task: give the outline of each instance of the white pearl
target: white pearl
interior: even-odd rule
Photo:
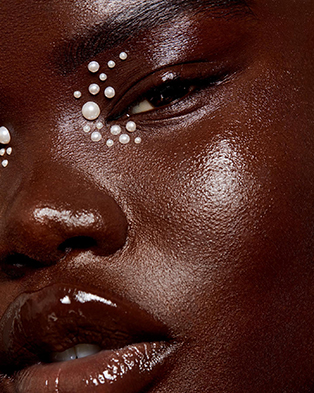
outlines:
[[[80,91],[75,91],[74,93],[74,97],[77,99],[81,98],[82,94]]]
[[[1,150],[0,148],[0,156],[4,156],[6,151],[3,147]]]
[[[134,140],[134,141],[136,144],[140,144],[142,141],[143,140],[139,137],[136,137]]]
[[[106,97],[110,99],[114,97],[115,96],[115,92],[114,88],[109,86],[110,87],[108,87],[105,89],[104,94]]]
[[[10,142],[11,138],[10,133],[6,127],[2,126],[1,128],[0,126],[0,143],[3,144],[8,144]]]
[[[94,120],[98,118],[100,114],[100,109],[98,105],[94,102],[88,101],[90,102],[85,103],[82,108],[82,113],[85,119],[86,118],[88,120]]]
[[[113,146],[114,142],[112,139],[108,139],[106,142],[106,145],[109,147]]]
[[[112,135],[119,135],[121,132],[121,127],[118,125],[113,125],[112,127],[111,125],[110,131]]]
[[[112,60],[111,59],[108,63],[108,67],[112,69],[113,68],[115,67],[116,63]]]
[[[126,60],[128,56],[127,57],[127,53],[123,52],[121,52],[119,56],[120,59],[122,60]]]
[[[101,140],[102,138],[102,134],[101,136],[100,132],[96,131],[91,134],[91,138],[93,142],[97,142]]]
[[[97,122],[96,125],[97,130],[98,129],[102,129],[104,126],[102,122]]]
[[[90,94],[95,95],[96,95],[100,92],[100,88],[99,85],[94,83],[95,84],[92,84],[89,86],[89,90]]]
[[[106,81],[107,79],[107,75],[105,73],[101,73],[99,76],[99,79],[102,81]]]
[[[129,121],[126,125],[126,127],[127,131],[132,132],[134,132],[136,129],[136,123],[132,121]]]
[[[87,133],[89,133],[91,131],[91,127],[89,125],[85,125],[83,128],[83,131]]]
[[[9,149],[8,147],[6,151],[7,155],[11,155],[12,153],[12,147],[9,147]]]
[[[3,167],[7,167],[8,163],[9,163],[8,160],[4,160],[3,159],[2,164]]]
[[[93,61],[89,63],[88,66],[88,70],[93,73],[99,72],[98,71],[100,67],[99,63],[95,61]]]
[[[126,144],[130,142],[130,138],[129,135],[125,134],[121,134],[119,138],[119,142],[122,144]]]

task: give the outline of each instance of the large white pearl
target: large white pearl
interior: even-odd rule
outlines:
[[[108,87],[105,89],[104,94],[106,97],[110,99],[114,97],[115,96],[115,92],[114,88],[109,86],[110,87]]]
[[[11,140],[10,132],[9,131],[6,127],[2,126],[1,128],[0,126],[0,143],[3,144],[8,144]]]
[[[90,102],[85,103],[82,108],[82,113],[85,119],[90,120],[94,120],[98,118],[100,114],[100,109],[98,105],[94,102],[88,101]]]
[[[2,166],[5,167],[7,167],[9,162],[7,161],[9,160],[3,160],[2,162]]]
[[[88,66],[88,70],[93,73],[99,72],[98,71],[100,67],[99,63],[95,61],[93,61],[89,63]]]

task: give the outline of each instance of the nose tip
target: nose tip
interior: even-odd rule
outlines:
[[[26,256],[44,265],[55,263],[72,251],[90,250],[96,254],[102,256],[113,254],[125,244],[127,236],[127,221],[124,214],[114,199],[105,192],[90,185],[85,187],[80,183],[75,182],[75,187],[51,187],[47,193],[37,192],[26,188],[16,196],[2,218],[0,226],[0,252],[2,256],[16,254]]]

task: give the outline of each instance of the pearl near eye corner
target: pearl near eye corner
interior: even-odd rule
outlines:
[[[89,86],[89,90],[90,94],[95,95],[96,95],[100,92],[100,88],[98,84],[94,83]]]
[[[129,121],[126,125],[126,127],[127,131],[132,132],[134,132],[136,129],[136,123],[133,121]]]
[[[93,61],[89,63],[88,66],[88,70],[93,73],[99,72],[98,71],[100,67],[99,63],[95,61]]]
[[[110,86],[106,88],[104,92],[104,95],[109,99],[113,98],[115,95],[115,91],[113,87]]]
[[[0,126],[0,143],[3,144],[8,144],[11,140],[11,136],[9,131],[6,127],[2,126],[1,128]]]
[[[12,147],[8,147],[6,151],[7,155],[11,155],[12,153]]]
[[[2,162],[2,166],[5,167],[7,167],[9,162],[7,161],[9,160],[3,160]]]
[[[85,119],[90,120],[94,120],[98,118],[100,114],[100,109],[98,105],[94,102],[88,101],[90,102],[85,103],[82,108],[82,113]]]

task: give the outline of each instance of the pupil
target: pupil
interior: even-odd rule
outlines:
[[[148,96],[147,99],[154,107],[158,107],[166,105],[174,101],[183,97],[189,93],[189,85],[181,82],[177,82],[153,89]]]

